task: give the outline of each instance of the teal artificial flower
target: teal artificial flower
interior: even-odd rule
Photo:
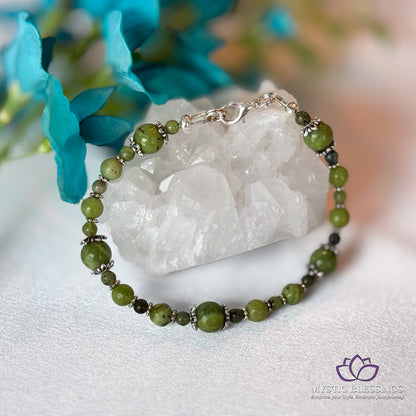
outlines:
[[[57,181],[61,198],[67,202],[77,203],[82,198],[86,191],[87,182],[85,166],[86,142],[98,145],[110,145],[117,149],[121,148],[125,137],[131,130],[132,126],[125,120],[116,117],[93,115],[104,106],[116,87],[97,88],[83,91],[70,102],[64,94],[60,82],[53,76],[46,71],[52,56],[53,41],[49,39],[41,39],[39,32],[28,12],[22,12],[17,15],[18,28],[16,36],[10,45],[2,52],[1,57],[6,85],[9,95],[25,97],[19,101],[26,106],[28,102],[27,97],[40,101],[45,101],[45,106],[42,118],[42,128],[55,153],[55,159],[57,167]]]
[[[209,60],[208,55],[222,43],[209,32],[208,21],[229,10],[236,1],[232,0],[124,0],[118,1],[74,0],[72,7],[84,10],[97,22],[102,24],[102,33],[106,46],[105,64],[111,68],[116,86],[88,89],[77,95],[72,101],[68,99],[58,78],[47,72],[53,54],[54,38],[42,38],[29,12],[16,12],[18,31],[13,41],[1,54],[5,82],[0,86],[9,98],[15,95],[24,99],[10,101],[15,104],[10,118],[4,117],[7,104],[0,111],[0,128],[11,121],[25,106],[35,106],[37,101],[45,103],[42,119],[42,128],[55,153],[58,186],[61,198],[68,202],[77,203],[85,193],[87,184],[85,165],[86,143],[112,146],[117,149],[121,148],[125,138],[133,126],[123,118],[95,114],[104,106],[115,89],[119,90],[118,95],[135,104],[134,110],[127,105],[124,109],[134,112],[135,117],[139,118],[150,101],[161,104],[174,97],[190,98],[207,93],[216,88],[231,83],[230,77],[220,68]],[[55,12],[56,42],[61,54],[69,48],[78,47],[79,43],[63,45],[62,41],[79,42],[74,38],[62,36],[58,23],[64,12],[70,12],[72,6],[57,0],[40,0],[37,12],[47,26],[48,4]],[[94,41],[99,33],[92,31],[85,40],[84,46]],[[79,85],[89,85],[84,76],[80,73]],[[179,20],[170,16],[178,11],[181,16]],[[185,18],[185,27],[180,27],[182,18]]]
[[[172,98],[181,97],[190,98],[210,92],[214,89],[231,83],[231,78],[220,68],[209,60],[208,54],[220,44],[209,32],[206,26],[208,20],[229,9],[234,2],[227,0],[198,1],[194,3],[189,1],[161,1],[161,5],[173,8],[188,5],[194,12],[194,22],[184,30],[180,31],[174,29],[167,24],[157,29],[149,30],[147,36],[142,36],[139,42],[131,42],[130,33],[135,32],[136,22],[129,18],[120,5],[115,6],[118,10],[108,11],[103,20],[103,33],[107,48],[106,57],[106,64],[112,68],[114,78],[118,84],[124,85],[133,90],[147,95],[150,100],[157,104],[161,104]],[[137,7],[142,7],[143,14],[148,16],[148,21],[157,21],[159,11],[157,6],[159,2],[155,0],[136,2]]]

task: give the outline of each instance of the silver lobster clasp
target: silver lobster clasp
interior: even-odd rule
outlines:
[[[247,113],[252,108],[250,104],[246,103],[239,103],[233,102],[221,107],[221,111],[219,115],[219,120],[223,123],[227,125],[233,125],[242,120]]]

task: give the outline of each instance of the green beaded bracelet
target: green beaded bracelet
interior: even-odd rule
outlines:
[[[102,283],[111,289],[113,301],[119,305],[132,307],[136,313],[148,315],[153,323],[162,327],[174,321],[182,326],[190,324],[194,330],[199,329],[205,332],[214,332],[247,319],[254,322],[263,321],[268,315],[286,305],[294,305],[302,300],[306,291],[319,279],[335,270],[337,261],[336,247],[340,240],[339,230],[349,222],[349,215],[345,207],[346,195],[343,188],[348,178],[348,171],[338,164],[338,154],[334,149],[333,133],[331,127],[316,118],[311,118],[307,112],[299,110],[295,102],[287,102],[276,93],[272,92],[263,95],[247,103],[231,103],[220,108],[182,117],[180,123],[172,119],[164,125],[158,122],[141,125],[128,136],[129,145],[122,148],[116,157],[102,161],[99,178],[92,184],[92,191],[87,198],[82,201],[81,210],[87,221],[81,228],[86,237],[82,242],[81,260],[96,275],[101,275]],[[129,285],[121,284],[115,273],[110,270],[114,264],[110,247],[105,241],[106,237],[97,233],[97,219],[103,212],[102,198],[108,183],[120,177],[125,163],[134,159],[135,155],[142,157],[160,150],[168,141],[168,136],[176,134],[181,130],[188,130],[195,124],[218,121],[228,125],[232,125],[242,120],[248,111],[267,107],[274,104],[278,106],[294,117],[296,123],[300,126],[305,144],[325,160],[329,169],[329,182],[334,188],[335,208],[329,213],[329,218],[334,228],[329,237],[328,243],[313,252],[310,258],[307,272],[301,279],[300,283],[287,284],[279,295],[272,296],[267,301],[256,299],[249,301],[245,307],[230,309],[226,306],[210,301],[192,307],[189,312],[183,311],[178,312],[165,303],[154,304],[136,296]]]

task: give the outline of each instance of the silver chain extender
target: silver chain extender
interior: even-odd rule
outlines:
[[[189,131],[192,126],[196,124],[204,124],[210,122],[215,122],[219,121],[226,125],[233,125],[242,120],[249,111],[262,108],[266,108],[274,104],[278,105],[288,113],[291,114],[299,110],[296,102],[288,102],[275,92],[266,93],[248,102],[232,102],[218,109],[214,109],[197,113],[193,115],[183,115],[180,122],[181,129],[184,131]]]

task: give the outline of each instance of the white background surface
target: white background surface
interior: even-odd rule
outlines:
[[[286,307],[262,323],[245,322],[221,333],[207,334],[178,326],[156,327],[147,318],[113,304],[109,290],[84,268],[79,259],[82,218],[78,207],[64,204],[59,200],[55,182],[55,166],[51,155],[38,157],[0,167],[0,311],[1,321],[0,352],[0,415],[260,415],[415,415],[415,318],[416,223],[414,216],[416,205],[416,172],[414,165],[416,153],[414,113],[415,35],[410,2],[394,5],[404,10],[399,20],[389,19],[398,39],[396,44],[383,48],[367,38],[353,40],[342,67],[325,81],[319,81],[309,97],[309,107],[334,127],[342,162],[350,169],[351,177],[347,190],[353,220],[342,241],[339,270],[317,284],[299,305]],[[217,263],[193,269],[171,277],[156,279],[143,277],[137,268],[119,260],[117,270],[122,280],[132,284],[138,293],[155,302],[166,301],[179,309],[209,299],[238,306],[255,297],[266,298],[302,275],[308,256],[327,236],[328,227],[324,226],[302,240],[281,243]],[[372,383],[354,382],[358,386],[402,386],[404,399],[387,401],[366,399],[338,400],[310,399],[315,386],[347,385],[337,377],[335,366],[356,354],[369,358],[381,368]],[[91,177],[95,177],[102,154],[90,152],[88,164]],[[380,2],[380,13],[388,16],[388,2]]]

